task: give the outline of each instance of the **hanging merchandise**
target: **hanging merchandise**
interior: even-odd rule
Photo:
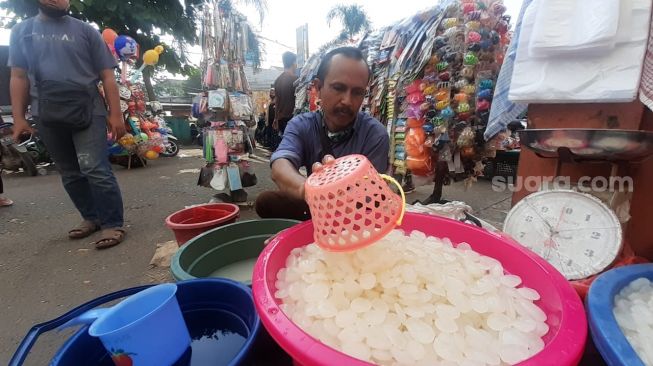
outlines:
[[[215,109],[226,109],[227,99],[227,91],[224,89],[219,89],[217,90],[210,90],[208,93],[208,108]]]
[[[248,94],[240,93],[229,93],[230,113],[231,119],[236,120],[252,120],[253,112],[252,104],[251,99]]]

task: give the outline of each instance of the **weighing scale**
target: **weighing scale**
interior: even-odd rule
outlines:
[[[623,244],[623,233],[620,221],[611,208],[617,192],[613,194],[608,205],[592,195],[565,189],[556,189],[536,192],[524,198],[513,207],[505,220],[504,231],[520,243],[541,256],[555,267],[569,280],[580,280],[597,274],[609,267],[620,254]],[[554,176],[559,177],[562,163],[612,163],[611,177],[615,177],[620,167],[628,168],[628,164],[646,159],[653,154],[653,132],[642,131],[592,129],[529,129],[519,131],[521,145],[535,152],[539,157],[559,159]]]

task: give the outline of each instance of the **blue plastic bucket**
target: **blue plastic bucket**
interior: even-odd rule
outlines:
[[[621,290],[633,281],[643,277],[653,280],[653,264],[637,264],[617,268],[607,271],[593,281],[586,298],[586,306],[591,336],[597,349],[607,364],[611,366],[645,366],[622,332],[613,314],[614,298]]]
[[[249,288],[235,281],[219,278],[208,278],[178,282],[176,297],[192,340],[191,345],[174,365],[241,365],[249,359],[256,339],[260,331],[260,321],[254,307],[252,294]],[[50,366],[99,365],[113,366],[114,362],[99,339],[89,334],[89,326],[84,326],[65,342],[53,358]],[[22,365],[29,351],[40,334],[57,328],[101,305],[130,296],[153,287],[143,286],[124,290],[103,296],[78,307],[58,318],[51,321],[34,326],[29,332],[10,361],[9,366]],[[141,364],[134,362],[134,366]]]

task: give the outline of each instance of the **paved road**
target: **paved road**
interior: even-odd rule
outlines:
[[[214,191],[197,186],[198,171],[203,164],[199,149],[182,150],[181,157],[155,160],[145,168],[127,170],[116,165],[115,169],[123,192],[128,236],[122,245],[103,251],[94,250],[92,243],[98,236],[71,242],[67,237],[67,230],[79,222],[78,215],[61,186],[58,174],[52,171],[46,176],[28,177],[17,174],[3,175],[6,194],[16,202],[14,207],[0,209],[0,364],[6,364],[24,335],[32,325],[57,317],[75,306],[107,293],[128,287],[161,281],[161,273],[151,271],[149,264],[158,244],[173,239],[173,235],[164,225],[164,219],[167,215],[188,205],[209,202]],[[465,201],[477,210],[480,216],[499,227],[509,203],[509,193],[494,193],[487,182],[481,181],[467,193],[459,183],[445,188],[444,199]],[[44,365],[61,345],[66,334],[51,334],[41,338],[27,365]],[[248,190],[251,198],[264,189],[273,187],[266,162],[254,164],[260,185]],[[410,201],[425,198],[430,192],[430,187],[422,187],[408,197]],[[241,219],[254,218],[255,214],[251,209],[245,208],[241,212]]]

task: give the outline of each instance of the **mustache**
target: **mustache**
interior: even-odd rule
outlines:
[[[354,114],[354,112],[352,109],[345,107],[336,107],[334,110],[335,113],[341,113],[345,114],[350,115],[350,116]]]

